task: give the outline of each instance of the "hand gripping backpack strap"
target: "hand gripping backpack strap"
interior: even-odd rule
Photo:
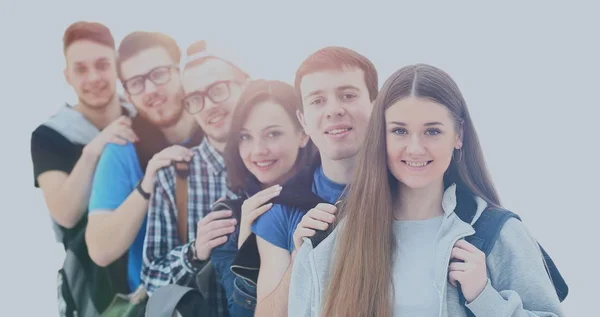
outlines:
[[[175,198],[177,210],[177,224],[179,237],[181,244],[188,243],[188,197],[189,191],[188,178],[190,171],[188,162],[176,162],[175,165],[176,176],[175,191]],[[215,289],[216,282],[216,272],[210,260],[196,273],[194,282],[195,282],[194,288],[198,290],[201,295],[204,299],[210,298],[210,293],[219,291],[219,289]]]
[[[482,219],[479,219],[475,225],[477,232],[474,236],[475,241],[472,242],[479,248],[478,242],[482,244],[480,249],[485,253],[486,257],[488,257],[492,250],[500,234],[503,225],[511,218],[515,218],[522,222],[522,219],[516,214],[507,210],[499,208],[491,208],[482,214],[488,216],[483,219],[489,224],[483,222],[479,226],[478,224]],[[554,287],[560,302],[564,301],[568,294],[568,286],[551,257],[542,246],[538,241],[537,243],[542,255],[546,271]],[[495,229],[492,225],[496,226]]]
[[[482,212],[480,217],[474,225],[475,234],[464,239],[482,251],[488,257],[493,249],[503,227],[506,222],[511,218],[515,218],[521,221],[521,218],[516,214],[503,208],[489,208]],[[565,299],[568,292],[568,287],[551,258],[538,242],[538,245],[542,253],[546,271],[554,286],[556,292],[561,302]],[[466,301],[459,284],[459,296],[461,305],[465,305]],[[468,317],[474,317],[471,311],[465,307]]]
[[[268,203],[279,204],[305,211],[309,210],[317,205],[326,201],[316,195],[312,191],[312,183],[315,170],[319,165],[317,160],[312,164],[304,168],[284,184],[280,195],[272,199]],[[256,241],[256,235],[252,232],[242,245],[236,255],[229,269],[237,276],[241,278],[250,284],[255,286],[257,282],[258,274],[260,267],[260,257]],[[241,203],[239,208],[236,204],[232,210],[236,213],[235,209],[241,209]]]

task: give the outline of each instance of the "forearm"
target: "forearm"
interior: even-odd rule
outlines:
[[[92,154],[84,151],[84,152],[66,179],[60,186],[57,191],[47,195],[46,199],[52,218],[60,225],[66,228],[70,228],[74,227],[86,211],[87,211],[95,168],[98,161],[98,156]]]
[[[521,295],[514,291],[508,290],[498,292],[497,290],[493,288],[489,280],[486,286],[480,295],[472,302],[467,304],[467,307],[477,316],[504,317],[558,317],[563,315],[559,304],[555,304],[548,300],[549,296],[538,296],[539,305],[545,305],[544,309],[536,309],[532,310],[527,308],[524,304]],[[536,290],[526,295],[535,296],[538,290]]]
[[[544,265],[542,254],[535,239],[530,234],[522,222],[515,219],[509,219],[504,225],[490,254],[486,260],[489,276],[486,286],[476,299],[466,305],[476,316],[527,317],[533,316],[554,317],[564,315],[558,296]]]
[[[133,191],[123,203],[113,211],[102,212],[90,215],[86,232],[86,241],[90,255],[96,264],[102,266],[106,266],[113,262],[124,254],[132,244],[135,239],[146,216],[148,207],[148,201],[141,196],[137,191]]]
[[[263,299],[258,302],[255,311],[255,316],[259,317],[274,316],[287,317],[288,313],[287,309],[288,307],[288,303],[289,289],[293,267],[293,263],[295,256],[295,251],[292,255],[291,261],[281,281],[273,291]]]

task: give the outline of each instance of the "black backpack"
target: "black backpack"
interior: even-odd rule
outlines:
[[[320,165],[320,159],[316,158],[314,162],[300,171],[283,185],[280,195],[269,201],[275,204],[279,204],[298,209],[304,212],[308,212],[312,208],[321,203],[330,203],[312,192],[312,185],[315,171]],[[232,272],[252,285],[256,287],[260,266],[260,257],[256,242],[256,236],[252,232],[238,251],[232,263],[231,268]],[[241,204],[245,198],[240,198],[235,200],[223,201],[219,205],[231,210],[234,216],[239,222],[241,217]],[[326,231],[319,231],[311,238],[314,246],[327,237],[332,230],[332,226]]]
[[[87,213],[74,229],[59,228],[66,254],[63,266],[58,273],[58,291],[60,310],[65,317],[83,316],[90,317],[99,316],[111,303],[117,294],[127,294],[131,291],[127,283],[127,253],[107,267],[101,267],[95,264],[89,255],[85,239],[85,230],[87,223]],[[140,116],[136,116],[132,121],[132,129],[145,141],[134,143],[135,148],[142,171],[146,169],[148,161],[157,153],[166,147],[168,143],[159,129]],[[199,128],[187,145],[189,147],[199,145],[204,135]]]
[[[109,306],[116,294],[121,293],[128,294],[127,274],[127,260],[125,255],[106,267],[102,267],[95,264],[89,255],[85,239],[85,232],[88,220],[86,211],[74,228],[67,229],[53,222],[53,228],[65,251],[65,258],[57,277],[57,292],[60,315],[68,317],[81,316],[92,317],[99,316]],[[81,121],[70,121],[70,125],[91,125],[87,120],[77,119]],[[58,128],[58,132],[64,135],[69,133],[63,125],[64,129]],[[124,106],[123,115],[130,115],[130,109]]]
[[[487,259],[491,252],[499,236],[503,225],[511,218],[521,219],[518,215],[506,209],[495,207],[488,207],[480,216],[476,223],[474,224],[475,234],[464,239],[483,251]],[[558,298],[561,303],[568,296],[569,288],[554,262],[550,256],[538,242],[543,258],[547,273],[553,284]],[[462,188],[457,186],[456,196],[457,200],[456,214],[462,220],[467,223],[471,223],[476,214],[477,205],[472,195]],[[459,284],[459,293],[460,303],[464,305],[466,302]],[[469,317],[475,317],[470,310],[465,307],[466,312]]]
[[[63,245],[65,249],[66,255],[62,268],[58,271],[58,294],[61,316],[71,317],[82,316],[99,316],[109,305],[117,293],[127,294],[128,290],[126,271],[127,264],[126,255],[106,267],[97,266],[90,257],[85,240],[85,229],[88,221],[85,216],[75,228],[67,230],[63,228]]]

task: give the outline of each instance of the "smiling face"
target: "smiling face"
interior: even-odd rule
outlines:
[[[182,77],[182,82],[185,95],[184,103],[189,111],[194,117],[209,139],[216,143],[222,143],[226,142],[230,129],[232,114],[238,102],[245,83],[245,79],[240,78],[240,71],[235,69],[232,65],[222,60],[215,58],[211,58],[200,64],[185,70]]]
[[[443,183],[443,177],[450,164],[454,150],[461,148],[462,143],[454,121],[448,109],[444,106],[428,99],[408,97],[398,101],[385,110],[387,160],[389,170],[397,180],[406,186],[414,189],[427,187],[431,185],[438,186]]]
[[[263,101],[255,105],[252,109],[240,132],[239,152],[245,166],[258,180],[261,184],[268,186],[283,182],[295,173],[295,165],[299,150],[307,145],[308,138],[293,120],[280,104],[270,101]]]
[[[164,47],[156,46],[139,52],[134,56],[123,61],[121,65],[121,74],[126,93],[130,101],[136,108],[140,114],[158,127],[169,127],[177,123],[180,119],[183,113],[183,107],[181,103],[182,91],[179,75],[175,62]]]
[[[65,54],[67,65],[65,72],[65,76],[67,81],[73,88],[79,99],[81,104],[93,108],[101,108],[109,104],[115,98],[117,76],[116,67],[116,55],[114,49],[104,45],[88,40],[79,40],[74,42],[66,49]]]
[[[365,134],[371,112],[373,107],[365,81],[364,72],[358,68],[347,68],[343,70],[326,70],[307,74],[301,79],[300,90],[303,106],[303,113],[299,113],[298,117],[305,130],[321,153],[323,158],[335,161],[353,157],[357,154]]]

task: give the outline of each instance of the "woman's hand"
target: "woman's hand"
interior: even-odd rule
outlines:
[[[473,245],[464,240],[459,240],[452,249],[451,258],[459,261],[451,261],[449,268],[449,280],[452,285],[456,287],[459,282],[467,304],[476,299],[484,289],[487,283],[486,262],[485,254]]]
[[[326,231],[336,218],[335,214],[338,208],[334,205],[321,203],[314,208],[309,210],[302,218],[295,231],[293,236],[295,249],[299,249],[302,244],[302,239],[305,237],[311,237],[315,235],[317,230]]]
[[[267,202],[280,194],[282,187],[279,185],[274,185],[259,192],[247,199],[242,203],[240,230],[238,240],[238,249],[240,248],[251,233],[251,225],[258,217],[270,209],[273,204],[271,203],[265,204]]]

